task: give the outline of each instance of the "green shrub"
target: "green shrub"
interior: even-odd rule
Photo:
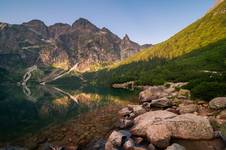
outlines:
[[[206,100],[210,100],[216,97],[226,96],[226,83],[212,82],[203,82],[197,85],[193,88],[191,89],[192,97],[200,98],[201,99]]]

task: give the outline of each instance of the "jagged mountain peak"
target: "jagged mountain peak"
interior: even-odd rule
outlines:
[[[28,26],[38,26],[36,25],[42,26],[46,26],[44,22],[40,20],[36,19],[34,19],[27,22],[24,22],[23,25]]]
[[[128,35],[129,34],[125,34],[125,36],[123,38],[124,41],[130,41],[130,39]]]
[[[35,32],[35,33],[40,35],[44,38],[48,38],[48,28],[43,21],[35,19],[36,20],[32,20],[28,22],[23,23],[22,25],[26,26],[27,27],[31,30]]]
[[[3,49],[4,51],[0,51],[0,55],[7,54],[14,59],[16,59],[14,55],[10,55],[13,53],[18,52],[18,56],[17,60],[22,59],[26,67],[32,65],[27,62],[32,62],[38,58],[37,65],[49,66],[53,66],[56,68],[61,68],[65,69],[70,67],[79,62],[79,70],[88,70],[91,65],[96,63],[113,62],[118,61],[123,58],[126,58],[139,51],[141,47],[140,45],[134,42],[129,39],[128,35],[125,36],[124,41],[105,27],[100,29],[88,20],[84,18],[80,18],[71,25],[63,23],[57,23],[50,26],[46,26],[43,21],[37,20],[32,20],[19,25],[10,25],[9,30],[5,30],[8,32],[3,32],[0,30],[0,49]],[[0,67],[3,63],[3,66],[8,66],[7,61],[1,62],[0,60]],[[0,29],[3,28],[4,30],[4,23],[0,23]],[[29,49],[31,53],[26,53]],[[17,64],[16,60],[14,64]]]
[[[102,30],[100,31],[107,32],[111,32],[108,28],[104,27],[100,29]]]
[[[130,40],[129,36],[126,34],[125,35],[121,41],[120,46],[122,50],[121,53],[121,59],[127,58],[128,57],[134,54],[135,53],[137,53],[140,49],[141,48],[139,44],[134,42]]]
[[[92,23],[88,20],[84,18],[79,18],[79,19],[75,21],[72,25],[72,28],[78,30],[84,30],[89,29],[91,31],[96,31],[100,29],[98,28]]]
[[[49,29],[49,34],[51,38],[55,38],[56,39],[61,35],[67,32],[71,29],[71,25],[64,23],[56,23],[53,25],[49,26],[48,31]]]

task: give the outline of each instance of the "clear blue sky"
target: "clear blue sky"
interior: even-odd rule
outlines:
[[[167,39],[205,14],[212,5],[214,0],[0,0],[0,21],[14,24],[18,24],[34,19],[39,19],[43,21],[48,25],[60,22],[72,24],[77,19],[81,17],[86,18],[99,27],[106,27],[121,37],[127,33],[131,39],[141,44],[148,43],[158,43]]]

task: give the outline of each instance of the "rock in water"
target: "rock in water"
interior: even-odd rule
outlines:
[[[212,109],[222,109],[226,108],[226,97],[219,97],[212,99],[209,103],[209,107]]]
[[[186,150],[185,147],[182,146],[176,143],[172,144],[172,145],[167,147],[166,150]]]
[[[165,87],[163,86],[152,86],[141,92],[140,91],[139,98],[139,99],[141,103],[145,102],[149,102],[156,99],[162,98],[168,96],[168,94],[165,90]]]

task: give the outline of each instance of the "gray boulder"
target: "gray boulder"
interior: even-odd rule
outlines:
[[[226,108],[226,97],[219,97],[212,99],[209,103],[209,107],[212,109],[222,109]]]

